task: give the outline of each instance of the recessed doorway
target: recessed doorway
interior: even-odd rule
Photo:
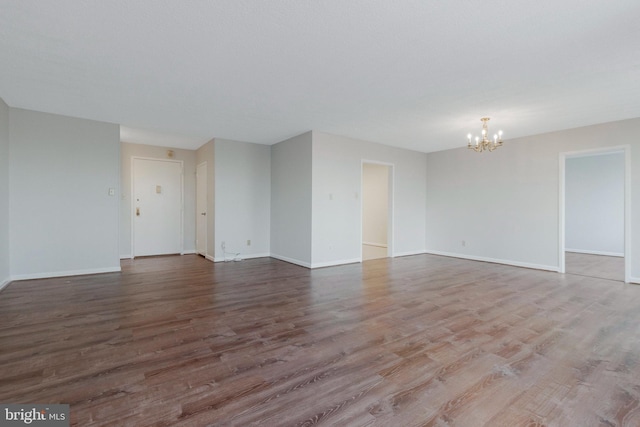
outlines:
[[[392,171],[392,165],[369,162],[362,162],[362,237],[362,261],[389,257],[392,256],[392,202],[393,198]]]
[[[629,248],[630,185],[627,146],[614,148],[561,154],[560,229],[560,272],[611,280],[628,282],[630,278],[629,262],[628,258]]]
[[[132,256],[150,256],[155,255],[182,254],[182,220],[183,188],[182,177],[183,165],[182,161],[143,158],[132,157],[132,192],[133,196],[132,205]]]

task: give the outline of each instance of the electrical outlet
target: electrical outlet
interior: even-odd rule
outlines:
[[[251,240],[247,240],[247,244],[246,242],[247,246],[249,246],[251,245]]]
[[[221,243],[221,247],[224,251],[225,249],[225,241],[222,241]]]

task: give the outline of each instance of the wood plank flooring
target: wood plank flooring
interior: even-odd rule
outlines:
[[[0,403],[70,403],[73,426],[313,426],[640,426],[640,285],[427,255],[368,261],[361,264],[310,270],[269,258],[215,264],[192,255],[124,261],[122,273],[15,282],[0,292]]]
[[[600,278],[619,281],[624,281],[625,271],[625,262],[624,257],[617,257],[578,253],[565,252],[565,269],[566,273]]]

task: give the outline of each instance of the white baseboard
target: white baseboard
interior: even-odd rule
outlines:
[[[366,242],[362,242],[363,245],[379,247],[383,248],[387,248],[387,244],[382,243]]]
[[[6,278],[6,279],[0,282],[0,291],[8,285],[12,280],[10,278]]]
[[[630,277],[628,283],[639,284],[640,284],[640,277]]]
[[[358,258],[353,258],[351,259],[339,260],[326,262],[316,263],[311,264],[311,269],[320,268],[334,266],[343,265],[347,264],[360,263],[362,259]]]
[[[255,253],[253,254],[240,254],[241,259],[248,259],[261,258],[270,257],[270,253]]]
[[[270,254],[270,257],[294,264],[304,267],[309,268],[311,268],[311,264],[307,262],[300,260],[283,256],[275,254]]]
[[[122,260],[123,259],[133,259],[133,256],[131,254],[127,254],[125,255],[121,255],[118,257]]]
[[[190,250],[182,251],[181,255],[197,254],[195,253],[197,253],[195,249],[194,250]]]
[[[246,254],[242,254],[242,253],[238,255],[237,259],[242,260],[246,260],[250,259],[270,257],[270,253],[264,253]],[[223,257],[210,257],[208,254],[206,258],[210,259],[215,262],[224,262],[225,258]],[[226,261],[231,261],[235,259],[230,256],[226,257]],[[233,253],[229,253],[229,255],[234,255],[233,254]]]
[[[11,276],[11,281],[18,280],[26,280],[48,278],[71,276],[82,275],[98,274],[103,273],[120,272],[122,267],[118,266],[116,267],[111,267],[96,269],[75,270],[40,273],[26,274]]]
[[[559,272],[559,266],[553,266],[530,263],[508,260],[462,254],[430,250],[425,251],[425,253],[429,254],[445,256],[470,260],[494,263],[514,266],[548,271]]]
[[[600,255],[605,256],[620,257],[624,257],[624,253],[613,252],[595,251],[589,250],[573,249],[565,248],[565,252],[578,253],[585,254]]]
[[[396,257],[410,256],[415,255],[419,255],[427,253],[425,250],[419,250],[421,251],[416,251],[400,252],[394,253],[393,255],[394,259]]]
[[[213,262],[216,262],[216,259],[211,255],[207,254],[203,257],[206,257],[204,258]]]

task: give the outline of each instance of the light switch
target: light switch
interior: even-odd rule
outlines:
[[[157,194],[161,194],[162,193],[162,189],[160,185],[156,185],[156,192]]]

